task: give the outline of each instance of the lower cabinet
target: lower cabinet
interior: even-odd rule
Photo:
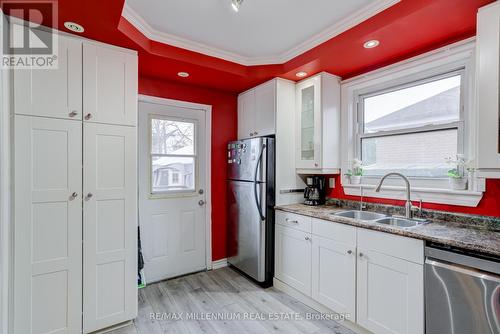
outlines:
[[[319,302],[337,312],[342,313],[350,314],[352,320],[355,313],[356,281],[356,252],[355,247],[322,237],[314,235],[312,238],[312,297]]]
[[[311,295],[311,252],[312,248],[311,239],[311,234],[293,228],[280,225],[276,225],[275,232],[275,276],[283,282],[303,293],[307,295]]]
[[[423,282],[424,242],[419,240],[307,217],[289,213],[277,212],[276,239],[276,260],[275,275],[277,279],[335,312],[349,314],[349,320],[376,334],[424,334],[424,292]],[[288,221],[299,221],[303,224],[284,225]],[[311,221],[310,225],[305,223]]]
[[[363,327],[375,333],[392,333],[419,334],[424,333],[423,265],[418,264],[374,251],[364,249],[360,247],[357,264],[358,271],[357,280],[357,290],[358,294],[357,303],[357,323]]]

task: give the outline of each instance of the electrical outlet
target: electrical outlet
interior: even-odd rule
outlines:
[[[332,176],[330,179],[329,177],[329,188],[333,189],[334,187],[335,189],[335,180]]]

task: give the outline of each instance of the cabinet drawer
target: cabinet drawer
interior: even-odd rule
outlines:
[[[356,245],[356,228],[351,226],[346,225],[314,218],[312,218],[312,234],[318,235],[322,237],[341,242],[348,245]]]
[[[424,242],[421,240],[405,237],[374,231],[359,228],[357,232],[357,240],[358,250],[373,251],[420,264],[424,264]]]
[[[276,224],[278,224],[296,229],[304,232],[311,233],[311,218],[309,217],[281,211],[276,211],[275,217],[276,221]]]

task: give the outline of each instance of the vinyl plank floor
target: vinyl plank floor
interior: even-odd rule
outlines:
[[[149,285],[139,291],[139,311],[133,325],[116,330],[109,334],[168,334],[172,333],[187,334],[252,334],[277,333],[324,334],[328,333],[337,334],[356,334],[339,323],[332,320],[305,320],[306,314],[313,314],[317,312],[295,299],[273,288],[263,289],[235,271],[230,268],[222,268],[214,271],[202,272]],[[275,317],[283,316],[279,319],[270,319],[271,314]],[[301,319],[289,318],[291,314]],[[213,319],[206,319],[207,315]]]

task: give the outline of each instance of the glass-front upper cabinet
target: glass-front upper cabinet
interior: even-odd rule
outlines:
[[[296,117],[297,128],[296,133],[296,171],[300,174],[332,174],[339,173],[340,167],[340,78],[330,74],[323,72],[312,77],[299,82],[296,87],[296,108],[297,112]]]
[[[321,81],[319,75],[308,80],[303,81],[297,85],[298,129],[297,147],[298,147],[296,168],[315,168],[319,167],[319,160],[320,156],[318,151],[319,147],[318,139],[320,134],[317,132],[322,130],[316,125],[321,123],[321,115],[319,114],[320,106],[320,89]]]

